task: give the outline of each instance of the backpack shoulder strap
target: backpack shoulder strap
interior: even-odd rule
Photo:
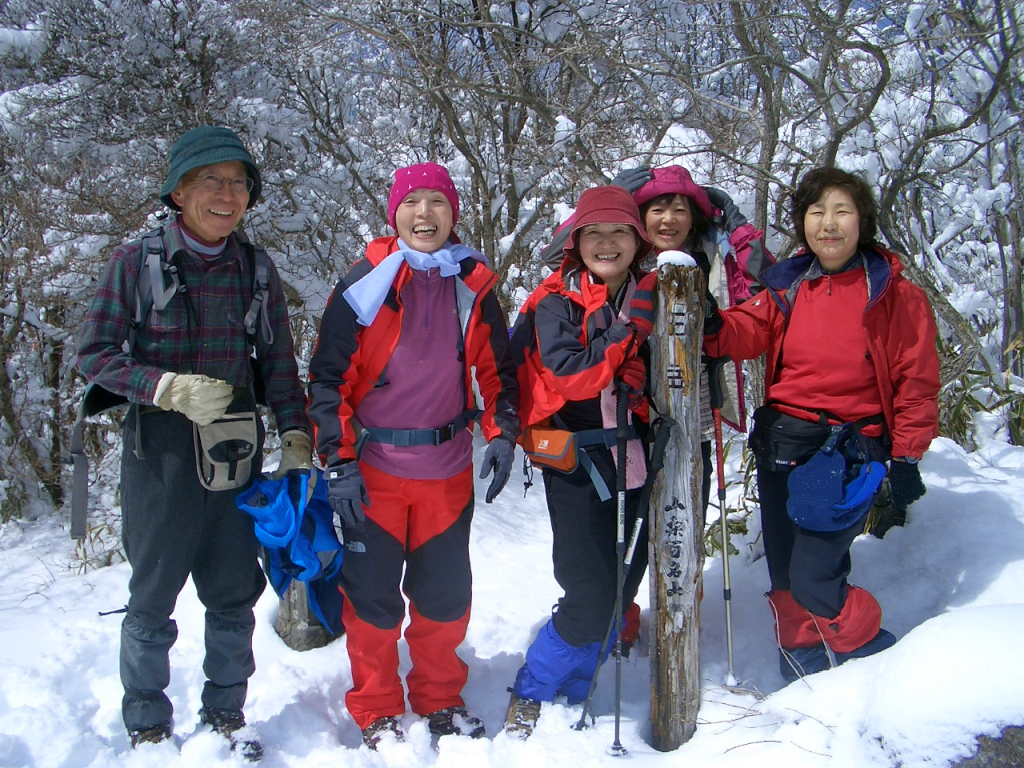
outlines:
[[[253,376],[252,392],[257,404],[267,406],[266,385],[258,359],[257,342],[260,334],[268,345],[273,345],[274,335],[267,309],[269,290],[271,260],[265,248],[251,244],[243,235],[241,239],[252,281],[251,301],[243,321],[251,353],[250,362]]]
[[[244,242],[243,246],[247,256],[249,269],[253,279],[252,292],[252,298],[244,319],[244,325],[251,344],[254,348],[258,333],[262,335],[267,344],[272,344],[274,340],[274,335],[266,309],[267,300],[269,296],[270,260],[269,254],[263,247],[254,245],[249,242]]]
[[[164,243],[164,231],[162,226],[143,234],[140,252],[140,266],[136,283],[135,300],[135,309],[128,335],[128,346],[129,352],[133,351],[138,332],[145,327],[150,312],[154,307],[158,311],[165,309],[169,301],[180,290],[180,280],[176,268],[167,257],[167,250]]]

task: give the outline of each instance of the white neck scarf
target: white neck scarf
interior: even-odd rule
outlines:
[[[423,271],[436,267],[443,278],[458,275],[461,269],[459,262],[467,258],[474,258],[486,264],[486,258],[480,253],[464,245],[447,243],[439,250],[429,253],[413,250],[399,237],[397,250],[390,254],[368,273],[344,292],[343,296],[355,312],[359,323],[364,326],[369,326],[377,315],[403,263],[408,263],[412,269]]]

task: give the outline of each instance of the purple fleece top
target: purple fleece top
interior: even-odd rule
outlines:
[[[384,371],[385,385],[371,389],[359,404],[354,415],[361,425],[397,429],[437,428],[451,423],[465,409],[464,364],[459,358],[461,330],[457,313],[454,277],[441,278],[438,268],[412,271],[412,277],[398,296],[402,304],[402,326],[397,345]],[[366,443],[360,458],[383,472],[410,479],[446,479],[463,471],[472,461],[472,434],[466,429],[455,438],[438,446],[397,447],[373,442]]]

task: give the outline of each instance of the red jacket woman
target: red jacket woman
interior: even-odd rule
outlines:
[[[862,500],[853,518],[836,507],[822,506],[835,512],[811,520],[795,512],[806,497],[806,466],[832,438],[845,460],[847,487],[873,463],[892,459],[889,474],[894,504],[904,509],[925,492],[916,464],[937,434],[939,378],[935,320],[924,292],[904,279],[898,258],[875,243],[876,205],[868,185],[862,179],[834,168],[817,168],[804,176],[792,198],[795,232],[807,249],[761,273],[766,290],[736,307],[718,312],[711,298],[705,325],[705,349],[709,355],[747,359],[766,353],[765,405],[757,411],[750,444],[756,459],[763,537],[772,588],[769,597],[775,617],[782,676],[788,680],[888,648],[896,638],[881,627],[881,609],[869,592],[846,583],[851,567],[849,548],[861,530],[870,504]]]
[[[627,441],[625,466],[618,466],[610,445],[615,445],[616,408],[615,381],[620,380],[629,386],[633,420],[642,423],[649,408],[643,394],[647,368],[640,353],[652,329],[655,275],[643,275],[636,265],[652,248],[631,195],[619,186],[591,187],[581,195],[560,269],[535,290],[522,309],[513,330],[513,358],[519,365],[522,421],[527,428],[543,424],[576,433],[578,466],[567,473],[544,467],[542,472],[553,535],[554,576],[564,592],[552,617],[538,633],[516,678],[505,725],[506,731],[525,738],[533,731],[541,704],[563,694],[571,702],[583,701],[602,655],[600,646],[616,606],[617,579],[616,536],[617,506],[611,493],[620,472],[626,484],[624,518],[629,531],[639,514],[640,489],[646,476],[646,464],[639,439]],[[635,595],[647,564],[646,531],[643,527],[633,563],[622,579],[622,605],[628,605]]]

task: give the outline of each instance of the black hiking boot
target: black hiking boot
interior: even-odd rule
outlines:
[[[172,729],[170,724],[163,724],[141,729],[130,730],[128,734],[131,746],[134,749],[143,744],[156,744],[170,739],[172,734]]]
[[[806,648],[790,649],[779,648],[779,656],[780,672],[784,680],[789,683],[806,676],[829,669],[832,665],[825,645],[820,643],[815,646]]]
[[[200,722],[204,725],[209,725],[213,731],[225,737],[230,743],[231,749],[246,760],[252,762],[257,762],[263,758],[263,748],[254,729],[246,726],[244,715],[241,710],[232,710],[210,707],[203,707],[200,711]]]
[[[378,719],[362,730],[363,743],[371,750],[376,751],[379,744],[389,734],[393,735],[395,741],[400,743],[405,741],[405,732],[397,718],[392,716],[385,716]]]
[[[829,653],[823,643],[813,647],[790,650],[780,649],[780,671],[785,681],[789,684],[802,677],[829,669],[833,666]],[[887,649],[896,643],[896,636],[884,629],[880,629],[875,637],[861,647],[847,653],[833,653],[836,667],[853,658],[862,658],[873,655]]]
[[[518,697],[510,687],[511,697],[503,729],[504,732],[522,740],[527,739],[533,732],[540,715],[541,702],[530,699]]]
[[[466,735],[474,739],[484,737],[485,731],[483,721],[478,717],[469,713],[465,707],[459,706],[453,706],[439,710],[427,715],[428,728],[430,733],[438,736],[451,735]]]

